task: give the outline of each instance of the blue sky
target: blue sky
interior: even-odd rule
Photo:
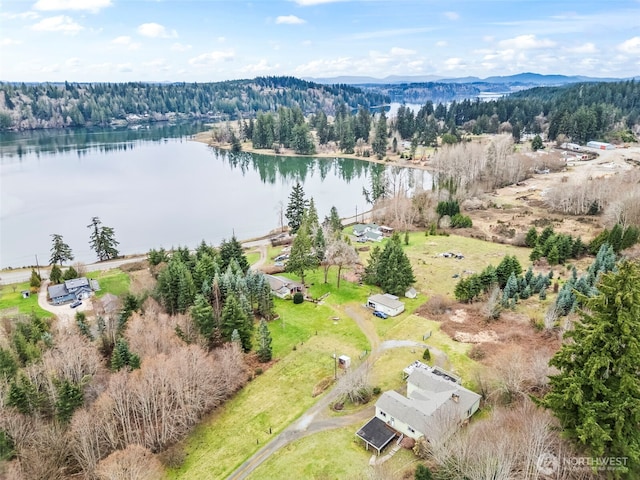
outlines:
[[[292,75],[300,77],[322,77],[342,75],[363,75],[381,78],[391,75],[439,75],[448,77],[506,75],[527,71],[602,77],[626,77],[640,75],[640,0],[575,1],[551,0],[394,0],[258,0],[251,2],[232,0],[3,0],[0,4],[0,79],[12,81],[213,81],[269,75]]]

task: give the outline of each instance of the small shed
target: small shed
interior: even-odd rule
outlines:
[[[23,299],[29,298],[30,296],[30,291],[28,290],[22,290],[21,293]]]
[[[414,289],[416,288],[410,287],[405,293],[405,297],[413,299],[417,297],[417,291]]]
[[[350,357],[346,355],[342,355],[338,357],[338,364],[340,368],[347,369],[350,367],[351,361]]]
[[[403,312],[405,308],[404,302],[399,301],[397,296],[389,294],[378,294],[369,296],[367,303],[368,307],[385,313],[390,316],[396,316]]]

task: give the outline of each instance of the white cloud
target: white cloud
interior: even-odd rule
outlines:
[[[168,31],[166,27],[160,24],[151,22],[153,23],[146,23],[139,26],[137,30],[140,35],[152,38],[175,38],[179,36],[175,30]]]
[[[32,20],[40,18],[40,16],[38,13],[31,11],[16,13],[12,13],[4,12],[0,13],[0,18],[4,18],[12,20],[15,19],[26,20]]]
[[[67,59],[65,62],[65,66],[72,68],[80,66],[81,62],[79,58],[75,57],[74,57]]]
[[[525,49],[529,49],[548,48],[557,45],[554,41],[547,39],[538,39],[534,34],[530,34],[526,35],[522,35],[512,38],[503,40],[499,42],[499,46],[503,48],[522,50]]]
[[[218,42],[223,43],[226,41],[226,37],[222,36],[219,36],[217,39]]]
[[[61,32],[72,35],[77,33],[84,28],[68,16],[62,15],[57,16],[46,18],[35,24],[31,28],[32,30],[50,32]]]
[[[135,50],[139,48],[140,48],[141,44],[136,42],[133,42],[132,38],[129,36],[119,36],[112,40],[111,43],[117,45],[125,46],[126,47],[130,50]]]
[[[126,63],[122,64],[118,64],[116,67],[117,71],[125,73],[132,72],[133,72],[133,68],[131,64],[129,63]]]
[[[393,47],[390,51],[391,55],[402,56],[412,55],[416,54],[416,51],[414,50],[397,47]]]
[[[254,64],[250,64],[245,66],[246,67],[241,68],[241,72],[252,74],[259,74],[272,71],[280,67],[280,64],[270,65],[266,59],[261,59],[260,61]]]
[[[33,7],[35,10],[46,11],[69,10],[77,10],[88,11],[95,13],[101,9],[112,5],[111,0],[38,0]]]
[[[192,47],[191,45],[178,43],[174,43],[171,47],[171,50],[177,52],[185,52],[191,49]]]
[[[587,43],[573,47],[569,47],[565,48],[566,51],[572,53],[582,54],[593,53],[597,53],[598,51],[594,44],[589,42],[587,42]]]
[[[438,47],[444,47],[448,46],[448,42],[443,40],[439,40],[441,41],[437,41],[435,45]]]
[[[214,51],[207,53],[202,54],[196,57],[189,59],[189,64],[196,66],[202,66],[213,65],[225,61],[230,61],[234,59],[235,55],[234,51],[228,50],[226,51]]]
[[[358,40],[364,40],[397,36],[412,35],[414,34],[427,32],[434,29],[430,27],[421,27],[419,28],[408,28],[372,31],[356,33],[350,36],[350,38]]]
[[[443,13],[443,15],[448,19],[452,21],[458,20],[460,17],[460,16],[457,12],[452,11],[448,11]]]
[[[618,50],[628,54],[640,54],[640,36],[636,36],[626,40],[617,46]]]
[[[306,21],[294,15],[287,15],[285,16],[278,16],[276,19],[276,24],[282,24],[297,25],[306,23]]]
[[[453,57],[448,59],[444,62],[446,71],[447,70],[454,70],[466,67],[466,65],[462,59],[457,57]]]
[[[22,41],[13,39],[11,38],[4,38],[0,40],[0,46],[7,46],[14,45],[18,45],[22,43]]]

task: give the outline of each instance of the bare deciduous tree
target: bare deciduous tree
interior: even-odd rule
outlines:
[[[160,480],[165,477],[161,462],[157,459],[155,455],[140,445],[130,445],[122,450],[117,450],[99,463],[97,470],[97,475],[99,480]]]

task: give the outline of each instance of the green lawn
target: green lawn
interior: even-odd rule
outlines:
[[[358,423],[347,427],[321,432],[291,443],[272,456],[252,473],[248,478],[253,479],[287,480],[292,479],[346,479],[369,478],[367,475],[371,469],[368,462],[372,454],[372,450],[366,451],[360,439],[355,438],[355,431],[362,425]],[[415,468],[417,461],[412,452],[402,449],[384,464],[384,472],[394,478],[413,478],[413,476],[404,476],[405,472],[412,472]]]
[[[346,354],[356,358],[359,352],[367,348],[366,340],[353,321],[333,321],[334,313],[330,307],[305,302],[299,305],[278,299],[275,306],[281,318],[270,323],[269,327],[272,334],[274,355],[281,359],[265,372],[254,379],[223,407],[200,425],[188,438],[185,445],[188,455],[182,467],[169,472],[170,478],[191,479],[208,479],[225,477],[276,434],[281,431],[318,400],[311,395],[315,385],[323,379],[332,376],[334,371],[333,353]],[[271,426],[272,434],[267,433]]]
[[[125,294],[129,291],[130,281],[129,275],[119,269],[110,269],[112,270],[90,272],[85,275],[89,278],[98,280],[101,289],[96,293],[96,297],[101,297],[107,293],[110,293],[117,296],[121,296]]]
[[[260,258],[260,253],[255,251],[251,251],[247,253],[246,252],[245,256],[250,266],[257,262]]]
[[[15,284],[3,285],[0,288],[0,311],[6,310],[8,312],[17,310],[18,313],[27,315],[34,314],[40,318],[48,318],[53,315],[39,307],[38,302],[38,293],[31,294],[29,298],[22,298],[21,291],[30,289],[29,282]]]

